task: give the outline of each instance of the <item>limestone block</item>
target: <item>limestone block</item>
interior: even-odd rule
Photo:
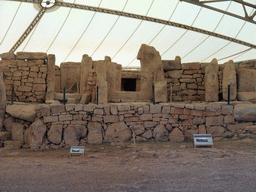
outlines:
[[[207,130],[207,134],[212,134],[213,138],[214,137],[222,136],[225,131],[224,127],[220,126],[211,126],[213,127],[208,127]]]
[[[228,115],[224,117],[224,123],[226,124],[230,124],[235,123],[234,116],[232,115]]]
[[[11,137],[12,133],[10,132],[0,132],[0,141],[5,141],[11,139]]]
[[[185,138],[182,132],[179,128],[174,128],[169,135],[170,142],[171,141],[180,142],[183,142]]]
[[[101,144],[103,139],[102,130],[102,125],[100,123],[96,122],[89,122],[88,127],[88,143],[91,144]]]
[[[199,125],[198,128],[198,133],[201,134],[206,134],[206,129],[205,125]]]
[[[234,117],[236,121],[256,121],[256,104],[237,104],[236,106],[235,104],[234,111]]]
[[[143,134],[145,131],[144,127],[142,126],[144,125],[133,125],[132,128],[133,129],[136,136]]]
[[[160,103],[167,103],[168,98],[167,100],[168,95],[167,94],[167,81],[165,80],[166,81],[161,81],[155,82],[155,102]]]
[[[66,145],[71,146],[77,146],[79,144],[79,140],[82,138],[86,137],[87,133],[87,129],[85,125],[77,124],[70,124],[66,129],[65,127],[64,134],[63,138],[66,144]]]
[[[58,120],[58,116],[45,116],[44,119],[44,123],[57,122]]]
[[[115,115],[106,115],[108,116],[103,116],[104,122],[105,123],[114,123],[119,122],[119,116]]]
[[[32,122],[34,122],[36,117],[36,109],[34,105],[18,105],[12,104],[14,105],[7,105],[6,110],[7,113],[16,118],[21,119]]]
[[[118,110],[119,112],[123,111],[127,111],[130,110],[130,105],[128,104],[123,104],[119,105],[116,106],[118,106]]]
[[[108,103],[108,82],[107,81],[103,82],[100,82],[102,83],[97,85],[98,87],[98,103],[100,104],[104,104]]]
[[[159,124],[157,122],[149,121],[145,121],[144,123],[144,127],[147,128],[152,128],[157,126]]]
[[[153,137],[153,132],[151,130],[147,130],[146,132],[141,135],[141,136],[145,138],[150,139]]]
[[[80,94],[84,94],[86,90],[88,81],[89,72],[92,68],[92,60],[90,56],[86,55],[87,54],[83,55],[81,63],[81,71],[80,88]]]
[[[68,121],[72,120],[72,115],[59,115],[59,121]]]
[[[237,97],[239,101],[255,101],[256,99],[256,92],[255,91],[251,92],[253,91],[249,92],[239,92],[237,93]]]
[[[45,84],[45,79],[41,78],[34,78],[34,83],[37,84]],[[50,85],[46,85],[48,86]],[[47,88],[48,88],[49,87],[47,87]]]
[[[232,60],[225,64],[225,66],[223,70],[223,79],[222,83],[223,97],[224,100],[228,100],[228,85],[230,85],[230,100],[235,100],[237,95],[237,89],[236,76],[236,72],[234,64]]]
[[[161,113],[161,110],[162,106],[158,104],[154,105],[150,105],[150,113],[152,114],[156,114],[159,113],[157,114]]]
[[[16,55],[13,53],[8,52],[0,54],[0,58],[3,60],[15,60],[16,59]]]
[[[209,127],[213,125],[223,125],[223,116],[215,116],[213,117],[206,117],[206,126]]]
[[[90,92],[86,92],[86,93],[82,95],[82,97],[80,101],[80,104],[87,104],[91,101],[92,95],[92,93]]]
[[[122,65],[118,64],[116,66],[116,70],[115,85],[115,91],[121,91],[121,85],[122,71]]]
[[[184,135],[184,136],[190,140],[193,140],[194,136],[193,138],[193,134],[198,134],[199,131],[198,130],[188,129],[190,130],[185,130]]]
[[[65,112],[65,106],[61,104],[57,105],[54,104],[50,106],[51,110],[51,113],[54,115],[64,112]]]
[[[175,60],[165,60],[161,61],[163,62],[163,69],[166,71],[177,69],[181,69],[182,68],[181,63],[181,59],[178,55],[177,57],[176,55]]]
[[[14,71],[13,73],[13,77],[18,77],[22,76],[22,73],[19,71]]]
[[[117,115],[118,113],[118,107],[115,105],[111,105],[110,107],[110,111],[112,115]]]
[[[50,107],[48,106],[44,106],[40,108],[39,113],[40,111],[40,116],[44,117],[45,116],[50,116]]]
[[[130,130],[124,122],[120,122],[118,123],[114,123],[108,126],[108,128],[106,130],[104,140],[105,142],[122,141],[127,141],[131,139],[131,132]]]
[[[31,124],[29,129],[31,130],[30,135],[30,147],[32,150],[39,149],[42,145],[43,139],[46,132],[46,127],[44,123],[39,119],[36,119],[34,123]]]
[[[219,84],[218,79],[218,64],[216,59],[213,59],[209,65],[205,68],[205,101],[214,101],[214,102],[218,101]]]
[[[107,79],[108,85],[107,83],[108,87],[108,98],[112,98],[113,95],[115,91],[116,74],[116,68],[117,64],[109,62],[109,61],[107,62],[106,60],[107,70]]]
[[[21,60],[26,59],[30,60],[35,59],[47,59],[47,55],[46,53],[38,52],[17,52],[16,54],[16,58]]]
[[[11,116],[7,118],[4,120],[4,126],[6,131],[11,132],[12,128],[12,123],[14,123],[14,118]]]
[[[224,105],[220,106],[223,108],[221,110],[222,114],[234,114],[234,107],[231,105]]]
[[[153,120],[153,118],[152,114],[143,114],[139,116],[140,120],[144,121],[148,121]]]
[[[200,68],[200,64],[198,63],[183,63],[182,65],[182,69],[185,70],[199,70]]]
[[[238,78],[238,92],[253,92],[255,91],[256,81],[256,70],[254,69],[241,68],[237,70]]]
[[[76,102],[77,101],[73,98],[67,98],[67,104],[75,104]]]
[[[11,150],[20,149],[22,145],[22,141],[5,141],[4,144],[5,149]]]
[[[164,125],[159,125],[155,127],[153,131],[153,138],[154,136],[155,140],[160,141],[167,141],[168,139],[168,135],[169,137],[168,131],[165,127]]]
[[[87,112],[93,112],[95,108],[95,105],[85,105],[84,107],[84,111]]]
[[[46,89],[46,85],[44,84],[34,84],[33,87],[32,91],[35,92],[44,92]]]
[[[23,141],[23,135],[24,129],[24,125],[20,123],[16,122],[15,122],[13,123],[12,124],[12,130],[11,128],[12,134],[12,140],[15,141]]]
[[[47,134],[49,136],[47,137],[49,141],[50,142],[54,144],[60,144],[62,140],[63,125],[52,125],[50,128],[50,129]]]

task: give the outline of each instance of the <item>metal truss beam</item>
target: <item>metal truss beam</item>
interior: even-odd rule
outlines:
[[[165,20],[155,18],[141,15],[114,10],[101,8],[83,5],[68,3],[60,2],[56,2],[56,6],[60,6],[65,7],[80,9],[91,11],[116,15],[142,20],[167,25],[184,29],[200,33],[208,35],[226,40],[240,44],[246,46],[256,49],[256,45],[246,42],[227,36],[216,33],[198,28],[182,24]]]
[[[42,8],[36,16],[29,26],[22,35],[19,39],[11,49],[9,52],[11,53],[15,52],[22,43],[33,29],[35,26],[37,24],[44,14],[46,10],[46,8]]]
[[[136,14],[125,12],[114,10],[108,9],[89,6],[76,4],[60,2],[56,1],[55,6],[59,6],[64,7],[79,9],[96,12],[115,15],[132,18],[151,22],[167,25],[184,29],[196,32],[215,37],[219,38],[236,43],[256,49],[256,45],[246,42],[227,36],[216,33],[202,29],[182,24],[166,20],[159,19],[151,17]],[[22,36],[13,47],[10,52],[14,52],[23,41],[28,34],[33,28],[43,15],[43,14],[46,10],[47,9],[43,8],[42,9],[34,20]],[[16,1],[32,3],[38,3],[42,1],[40,0],[10,0],[12,1]],[[200,1],[198,0],[194,0],[193,2],[196,1]],[[191,1],[189,0],[184,0],[187,1]]]
[[[179,0],[182,1],[196,5],[209,9],[225,14],[242,20],[255,24],[256,24],[256,21],[253,20],[256,14],[256,10],[250,17],[248,14],[245,8],[245,6],[248,6],[252,8],[256,9],[256,5],[251,4],[247,2],[245,2],[241,0],[214,0],[210,1],[190,0]],[[241,4],[241,5],[244,10],[245,15],[244,17],[233,13],[216,8],[205,4],[208,3],[219,2],[223,2],[226,1],[233,1],[238,3]]]

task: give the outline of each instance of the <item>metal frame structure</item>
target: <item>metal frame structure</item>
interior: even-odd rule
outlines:
[[[256,49],[256,45],[227,36],[216,33],[198,28],[178,23],[161,19],[135,14],[126,12],[108,9],[96,7],[77,4],[68,3],[60,2],[56,1],[54,6],[58,6],[63,7],[79,9],[96,12],[110,14],[115,15],[132,18],[156,23],[167,25],[184,29],[200,33],[211,36],[216,37],[243,45],[252,48]],[[15,52],[28,35],[39,21],[43,15],[47,10],[47,8],[42,7],[42,8],[38,14],[27,29],[12,48],[9,52]],[[32,3],[40,3],[43,1],[39,0],[8,0],[11,1],[25,2]],[[201,1],[197,0],[182,0],[187,2],[191,2],[204,5]],[[225,1],[223,0],[217,0],[214,2],[221,1]],[[252,18],[256,15],[255,11]],[[205,2],[211,2],[209,1],[202,1]],[[235,1],[239,1],[240,2],[239,0],[235,0]],[[256,6],[252,5],[254,7],[256,7]]]
[[[212,10],[228,15],[234,17],[251,23],[256,24],[256,21],[253,20],[256,15],[256,10],[255,10],[253,14],[249,16],[246,10],[245,6],[252,7],[250,8],[256,9],[256,6],[256,5],[250,4],[252,3],[245,2],[242,0],[212,0],[208,1],[204,0],[180,0],[182,3],[182,1],[196,5]],[[216,8],[212,6],[208,5],[208,3],[222,2],[226,2],[227,1],[233,1],[237,3],[241,4],[242,7],[244,11],[245,16],[244,17],[233,13]]]

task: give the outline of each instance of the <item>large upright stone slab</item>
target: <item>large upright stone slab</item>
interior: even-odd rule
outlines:
[[[230,61],[226,63],[224,68],[223,71],[223,79],[222,84],[223,94],[223,98],[224,100],[228,100],[228,85],[230,85],[230,100],[235,100],[237,96],[237,88],[236,77],[236,73],[234,64],[232,60],[230,60]]]
[[[81,71],[80,88],[80,94],[84,94],[86,91],[88,80],[89,72],[92,68],[92,58],[85,54],[86,55],[83,55],[81,63]]]
[[[98,89],[98,101],[100,104],[104,104],[108,102],[108,90],[107,73],[107,66],[105,61],[97,61],[96,64],[97,83]]]
[[[51,54],[48,55],[47,72],[47,85],[46,100],[54,100],[55,84],[55,55]]]
[[[116,74],[116,70],[117,64],[113,63],[109,61],[105,61],[107,66],[107,80],[108,90],[107,88],[108,92],[108,98],[111,98],[115,91]]]
[[[101,144],[103,139],[102,130],[102,125],[100,123],[96,122],[89,122],[88,127],[88,143],[91,144]]]
[[[243,68],[239,68],[237,74],[238,72],[238,92],[253,92],[255,91],[256,81],[256,71],[255,69]]]
[[[118,64],[116,66],[116,74],[115,87],[115,91],[121,91],[121,85],[122,71],[122,65]]]
[[[213,59],[208,65],[205,69],[205,101],[212,102],[217,102],[218,100],[219,85],[218,84],[218,64],[216,59]]]
[[[29,127],[30,133],[29,139],[30,143],[30,147],[32,150],[39,149],[42,145],[44,136],[46,132],[46,126],[40,119],[36,119],[36,121],[30,125],[32,126]]]
[[[6,107],[6,91],[5,84],[3,80],[3,73],[1,68],[0,70],[0,132],[3,128],[4,118]]]
[[[146,45],[147,44],[142,44],[138,53],[137,58],[138,59],[140,60],[141,64],[141,93],[142,99],[152,99],[152,84],[156,85],[158,81],[159,82],[164,81],[164,74],[162,62],[161,57],[159,53],[154,47]],[[162,99],[157,97],[160,94],[156,94],[158,95],[155,95],[155,99],[161,101]],[[166,101],[167,99],[167,93],[166,95]],[[166,87],[164,86],[158,86],[161,87]]]
[[[62,91],[64,87],[66,88],[66,92],[69,93],[77,93],[80,91],[79,86],[80,86],[81,70],[81,63],[79,62],[64,62],[66,63],[61,63],[60,67],[61,71],[61,89]]]

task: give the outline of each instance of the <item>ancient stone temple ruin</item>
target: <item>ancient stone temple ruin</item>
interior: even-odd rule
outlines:
[[[194,133],[210,133],[215,137],[223,136],[230,137],[236,136],[243,137],[256,133],[256,127],[254,123],[256,119],[255,88],[256,76],[255,61],[249,61],[239,64],[235,64],[231,61],[220,65],[215,58],[209,63],[183,63],[178,55],[174,60],[162,60],[158,51],[153,47],[142,44],[136,58],[140,60],[141,65],[140,69],[122,69],[122,65],[112,62],[110,57],[106,56],[104,60],[94,61],[87,55],[82,56],[81,62],[66,62],[55,66],[55,55],[43,53],[22,52],[1,54],[0,67],[0,145],[12,148],[29,147],[33,149],[57,148],[74,145],[93,144],[100,144],[104,142],[129,141],[132,137],[132,131],[136,132],[136,140],[176,141],[181,142],[188,139],[192,139]]]

